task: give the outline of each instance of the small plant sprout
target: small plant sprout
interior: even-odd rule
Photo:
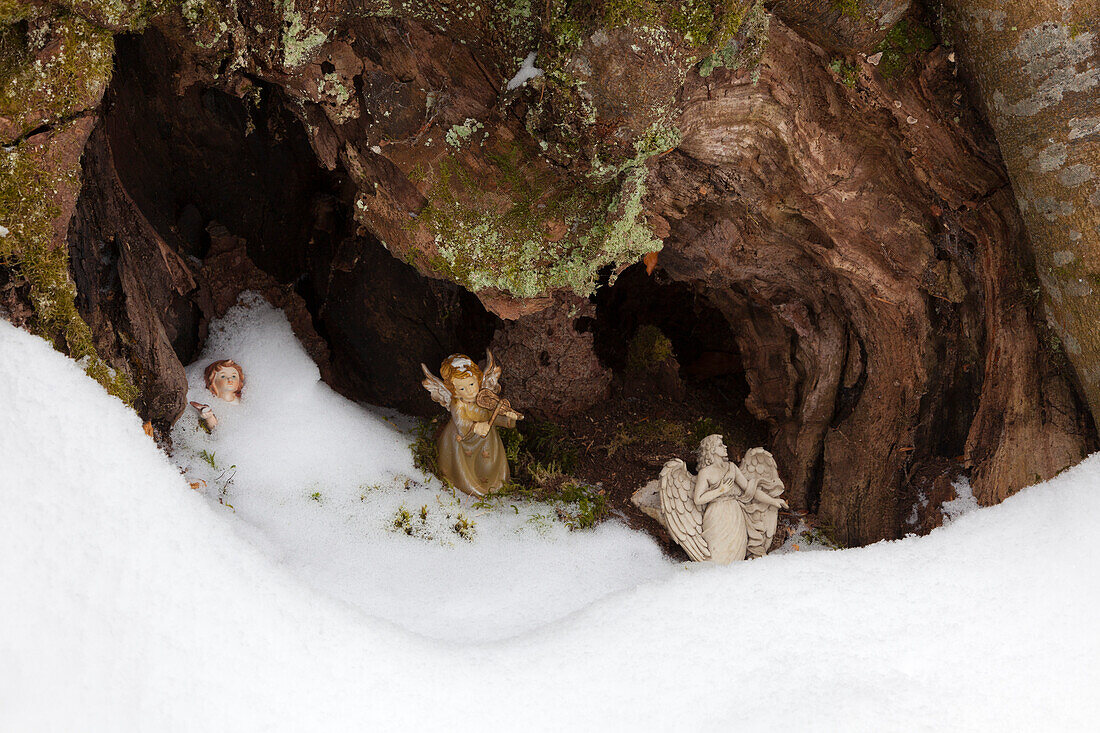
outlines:
[[[409,536],[413,535],[412,515],[403,504],[396,512],[392,524],[393,531],[400,531]]]
[[[235,511],[234,507],[227,501],[228,493],[234,479],[236,466],[232,464],[228,469],[224,470],[215,480],[215,484],[218,485],[218,499],[219,503]],[[213,465],[212,461],[213,457],[211,455],[211,465]]]
[[[544,534],[549,531],[553,521],[553,517],[540,513],[530,515],[527,519],[527,523],[532,526],[535,530],[541,534]]]
[[[204,449],[200,452],[199,457],[205,462],[212,468],[216,470],[217,466],[215,461],[215,457],[216,453],[211,453]]]
[[[429,514],[427,505],[422,506],[415,515],[403,503],[396,511],[392,520],[391,531],[402,532],[408,536],[431,541],[433,537],[428,525]]]
[[[319,504],[323,504],[323,497],[320,491],[314,491],[309,495],[309,499]]]
[[[461,513],[457,515],[456,520],[453,526],[453,530],[463,539],[468,541],[472,541],[475,533],[475,523]]]

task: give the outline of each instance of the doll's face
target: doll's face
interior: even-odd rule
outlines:
[[[473,402],[477,395],[479,388],[476,380],[472,377],[459,376],[453,379],[454,393],[465,402]]]
[[[222,366],[215,374],[212,381],[212,389],[218,398],[230,402],[235,402],[238,398],[236,393],[240,386],[240,376],[238,372],[235,368],[228,366]]]

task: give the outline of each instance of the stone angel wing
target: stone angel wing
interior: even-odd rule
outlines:
[[[422,385],[428,390],[432,399],[449,411],[452,396],[450,392],[441,379],[433,375],[422,362],[422,369],[425,375]]]
[[[752,557],[760,557],[767,554],[778,526],[778,509],[759,501],[745,505],[748,534],[747,554]],[[779,476],[776,463],[771,453],[760,446],[747,451],[739,467],[746,478],[750,487],[754,487],[777,499],[785,487]]]
[[[695,503],[693,497],[695,480],[682,459],[673,459],[666,463],[660,474],[659,483],[659,499],[667,528],[675,541],[684,549],[692,560],[701,562],[710,560],[711,554],[706,542],[702,535],[703,511]]]
[[[481,389],[487,389],[495,393],[499,393],[500,389],[499,382],[502,370],[500,366],[495,364],[491,351],[486,349],[486,366],[484,370],[481,385]]]
[[[778,498],[784,490],[785,486],[779,477],[777,465],[771,453],[761,447],[757,447],[747,450],[739,466],[751,486],[755,479],[755,485],[774,498]]]

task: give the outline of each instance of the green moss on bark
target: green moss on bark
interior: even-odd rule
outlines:
[[[283,16],[282,51],[284,65],[290,68],[297,68],[307,62],[315,51],[328,40],[328,33],[310,26],[308,18],[302,15],[297,9],[295,0],[281,0],[280,6]]]
[[[418,217],[434,237],[439,256],[432,266],[437,272],[475,292],[492,287],[519,297],[532,298],[554,288],[567,288],[583,296],[593,292],[602,267],[631,263],[662,246],[643,220],[641,204],[648,170],[640,164],[616,180],[599,186],[554,186],[529,172],[522,150],[514,147],[491,156],[498,185],[495,191],[487,191],[473,179],[453,156],[445,159],[433,173],[435,181],[428,194],[429,202]]]
[[[755,0],[751,6],[741,5],[730,11],[722,32],[715,41],[715,51],[703,59],[698,68],[698,73],[703,77],[709,76],[716,68],[723,67],[731,69],[751,69],[755,68],[767,49],[770,29],[770,16],[764,7],[763,0]]]
[[[138,397],[138,390],[125,375],[112,370],[96,354],[90,329],[80,316],[75,305],[75,288],[69,276],[67,251],[64,246],[56,247],[53,238],[53,222],[62,214],[55,200],[55,193],[63,187],[76,188],[79,184],[79,169],[57,170],[45,161],[40,149],[24,142],[0,153],[0,222],[8,232],[0,240],[0,265],[10,270],[15,277],[24,279],[28,285],[34,314],[32,325],[33,331],[54,343],[63,343],[69,355],[80,362],[87,372],[110,392],[130,405]]]
[[[842,58],[836,58],[829,63],[828,67],[843,85],[849,88],[854,88],[857,84],[859,76],[858,69],[854,64]]]
[[[628,345],[627,356],[627,367],[628,373],[635,375],[649,374],[655,370],[656,366],[673,356],[673,350],[671,342],[659,328],[651,324],[646,324],[638,328]]]
[[[859,0],[833,0],[833,10],[850,19],[858,21],[862,15],[859,6]]]
[[[914,56],[932,49],[936,44],[935,33],[928,27],[914,20],[902,19],[891,28],[886,37],[872,51],[883,53],[878,68],[880,73],[887,78],[896,77],[905,72]]]
[[[81,18],[70,14],[63,14],[45,22],[32,33],[27,33],[19,25],[10,25],[0,31],[0,115],[10,120],[18,136],[38,126],[52,124],[73,114],[97,105],[105,89],[112,69],[113,38],[110,32],[93,26]]]
[[[0,24],[10,24],[33,17],[43,11],[25,0],[0,0]]]
[[[49,154],[49,142],[37,144],[17,139],[39,125],[52,125],[54,138],[62,138],[73,123],[71,118],[98,105],[112,71],[113,39],[111,33],[74,14],[62,12],[51,18],[34,20],[32,32],[19,25],[8,25],[0,33],[0,114],[10,121],[9,133],[14,143],[0,152],[0,223],[7,232],[0,239],[0,266],[9,270],[14,278],[25,281],[33,311],[32,330],[62,348],[111,393],[131,405],[139,393],[127,376],[110,368],[96,354],[90,329],[77,312],[75,287],[69,275],[68,251],[63,242],[55,242],[55,221],[63,214],[58,203],[59,192],[78,190],[80,183],[79,161],[62,168]]]

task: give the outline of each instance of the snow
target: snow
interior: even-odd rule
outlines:
[[[450,641],[490,641],[526,632],[585,607],[598,598],[671,573],[672,567],[653,540],[616,522],[603,525],[594,532],[570,533],[546,504],[512,502],[499,509],[475,508],[473,498],[447,493],[436,479],[430,481],[413,467],[408,446],[412,439],[394,424],[409,422],[391,413],[368,410],[337,395],[321,381],[317,368],[297,341],[284,315],[254,295],[213,324],[204,354],[188,369],[189,401],[211,404],[220,422],[211,436],[198,429],[197,414],[191,409],[173,428],[174,460],[186,468],[188,481],[200,482],[202,492],[232,520],[244,520],[247,535],[276,551],[284,567],[314,588],[423,635]],[[240,404],[220,403],[203,386],[203,368],[212,361],[232,357],[245,370],[246,388]],[[414,537],[393,530],[395,519],[402,508],[411,514]],[[461,518],[473,524],[473,540],[465,540],[452,529]],[[420,375],[411,376],[410,389],[420,389]]]
[[[544,71],[534,66],[537,54],[532,51],[524,60],[520,68],[512,79],[508,82],[506,87],[507,91],[511,91],[521,86],[531,79],[535,78],[542,75]]]
[[[940,509],[943,515],[943,523],[947,524],[957,518],[978,508],[978,503],[968,479],[964,477],[956,481],[952,485],[955,492],[955,498],[942,503]],[[915,527],[919,518],[919,512],[928,506],[929,500],[925,493],[922,491],[918,493],[917,500],[912,507],[906,521],[909,526]]]
[[[618,526],[594,533],[520,532],[496,515],[479,517],[475,542],[445,545],[381,531],[371,517],[389,511],[393,487],[376,490],[362,509],[345,492],[355,480],[351,445],[362,447],[362,466],[405,472],[407,461],[381,421],[306,379],[302,353],[280,353],[279,320],[259,306],[251,333],[215,335],[206,358],[240,347],[247,383],[240,409],[220,409],[215,458],[238,464],[227,496],[235,511],[217,503],[217,490],[196,491],[144,434],[137,418],[42,340],[0,323],[0,584],[0,730],[344,730],[380,726],[424,729],[712,729],[755,725],[813,730],[1083,730],[1100,715],[1100,637],[1093,612],[1100,600],[1097,545],[1091,518],[1100,510],[1100,454],[991,508],[972,510],[927,536],[835,552],[793,552],[726,567],[676,566]],[[347,434],[315,468],[323,501],[303,500],[298,453],[311,452],[310,433],[329,423]],[[485,609],[415,607],[451,605],[456,585],[475,576],[484,562],[485,580],[462,604],[484,593]],[[545,589],[537,577],[576,553],[585,560]],[[508,602],[508,585],[539,596],[539,603]],[[432,489],[414,486],[403,500],[411,506]],[[431,562],[443,563],[461,579],[431,573]],[[611,553],[611,570],[596,569],[600,552]],[[258,428],[254,452],[238,437]],[[395,586],[391,564],[410,572]],[[476,632],[477,624],[506,626],[501,632]],[[359,531],[372,539],[345,547]]]
[[[973,494],[969,480],[964,478],[956,481],[953,485],[956,495],[954,499],[944,502],[941,507],[945,523],[952,521],[965,514],[977,509],[978,505],[976,498]]]

